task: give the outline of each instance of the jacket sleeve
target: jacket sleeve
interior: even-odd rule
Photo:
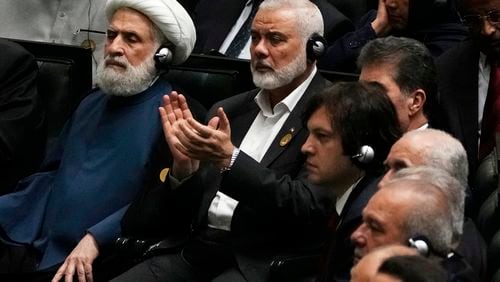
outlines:
[[[357,72],[356,61],[361,49],[367,42],[376,38],[376,34],[371,26],[371,22],[376,18],[376,11],[371,9],[360,21],[360,26],[354,31],[346,34],[334,42],[329,46],[325,55],[318,63],[318,68],[335,71],[352,72]]]
[[[45,130],[45,108],[38,92],[37,85],[38,68],[34,57],[20,46],[8,41],[0,41],[1,52],[0,53],[0,125],[0,179],[0,185],[6,181],[15,183],[21,177],[33,172],[38,166],[42,158],[46,135]]]
[[[302,225],[304,227],[324,221],[326,215],[331,207],[332,199],[327,193],[328,189],[310,184],[306,178],[306,172],[302,165],[296,176],[292,177],[293,174],[279,173],[279,168],[270,169],[262,165],[240,150],[240,153],[230,170],[224,173],[221,184],[221,191],[231,197],[239,201],[239,206],[244,206],[273,218],[271,221],[277,221],[290,226]]]

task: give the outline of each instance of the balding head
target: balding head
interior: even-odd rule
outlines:
[[[399,179],[395,178],[374,194],[363,211],[363,222],[352,235],[351,239],[355,245],[355,257],[358,259],[377,247],[390,244],[407,244],[409,239],[418,236],[425,236],[435,251],[440,254],[446,254],[452,249],[453,231],[453,221],[447,195],[432,183],[421,179]]]
[[[403,168],[418,166],[427,166],[441,169],[446,171],[458,180],[465,186],[467,185],[468,167],[467,156],[463,145],[456,139],[444,131],[433,129],[424,129],[422,130],[413,130],[403,135],[392,147],[386,161],[387,172],[382,182],[391,179],[394,173]]]

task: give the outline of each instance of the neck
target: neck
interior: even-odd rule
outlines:
[[[272,108],[278,103],[280,102],[305,81],[310,75],[314,68],[314,64],[308,64],[307,68],[303,73],[296,77],[288,84],[274,89],[269,89],[265,90],[269,93],[271,108]]]
[[[411,120],[407,131],[409,131],[421,128],[423,126],[428,123],[428,120],[423,113],[416,116]]]
[[[356,168],[353,172],[345,176],[339,181],[338,182],[333,184],[332,186],[333,188],[333,192],[337,198],[341,197],[352,185],[358,181],[365,175],[364,171],[360,170]]]

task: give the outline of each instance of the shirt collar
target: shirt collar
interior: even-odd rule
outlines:
[[[316,66],[310,74],[304,81],[287,96],[281,101],[275,105],[272,110],[268,96],[268,92],[264,89],[261,89],[254,99],[264,116],[268,117],[281,112],[282,111],[286,111],[291,112],[296,105],[311,82],[313,78],[317,71]]]
[[[355,187],[356,187],[363,177],[360,177],[357,181],[352,184],[336,201],[336,210],[338,215],[341,215],[347,201],[354,188]]]

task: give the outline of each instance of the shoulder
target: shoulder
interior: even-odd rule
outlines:
[[[477,61],[479,54],[479,50],[474,43],[472,39],[468,39],[463,41],[459,44],[454,47],[449,49],[436,59],[436,65],[438,68],[444,68],[448,66],[454,66],[459,63],[459,60],[470,59]]]
[[[28,65],[35,66],[35,57],[24,48],[20,45],[14,42],[4,39],[0,39],[0,50],[2,50],[0,53],[0,61],[4,70],[11,68],[21,68]]]

